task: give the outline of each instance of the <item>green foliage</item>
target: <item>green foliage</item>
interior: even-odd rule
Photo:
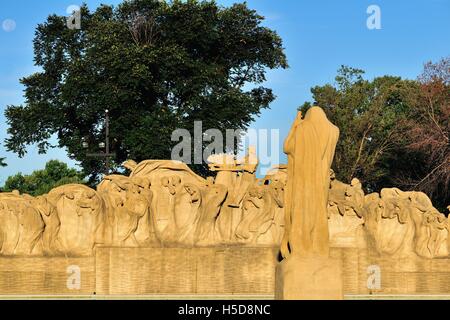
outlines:
[[[409,115],[412,103],[411,93],[417,86],[416,81],[404,80],[399,77],[385,76],[376,78],[370,81],[364,79],[362,70],[343,66],[338,72],[335,85],[329,84],[312,88],[313,97],[318,105],[324,108],[330,120],[340,128],[341,134],[336,153],[334,168],[338,178],[343,181],[349,182],[356,177],[361,180],[369,192],[378,191],[383,187],[394,185],[391,168],[395,158],[398,158],[398,148],[404,144],[404,139],[402,134],[404,130],[403,122]],[[299,108],[304,112],[310,107],[312,103],[307,103]]]
[[[35,63],[43,70],[20,80],[25,87],[26,105],[9,105],[5,113],[9,127],[6,148],[24,157],[27,145],[37,144],[42,154],[50,147],[49,139],[56,134],[60,148],[65,148],[93,179],[105,169],[101,159],[87,158],[81,142],[83,138],[92,146],[97,146],[104,138],[104,110],[109,109],[111,121],[110,131],[112,152],[116,153],[113,168],[129,158],[138,161],[149,159],[169,159],[175,142],[171,142],[171,133],[178,128],[188,129],[193,135],[194,120],[202,120],[204,129],[215,128],[222,130],[247,128],[254,118],[275,99],[272,90],[263,86],[267,69],[288,68],[281,39],[275,32],[261,25],[264,18],[243,4],[236,4],[230,7],[220,7],[214,1],[176,0],[169,3],[156,0],[134,0],[124,2],[116,7],[102,5],[93,12],[84,4],[81,13],[81,30],[69,30],[64,17],[53,15],[37,27],[34,43]]]
[[[0,167],[6,167],[7,165],[5,162],[5,158],[0,158]]]
[[[55,160],[51,160],[46,164],[45,169],[36,171],[29,175],[24,175],[20,173],[10,177],[6,181],[5,185],[2,189],[3,192],[12,192],[13,190],[17,190],[23,193],[29,194],[33,196],[39,196],[47,193],[52,189],[61,185],[74,183],[79,184],[84,184],[84,175],[76,170],[68,167],[65,163]]]
[[[363,79],[364,71],[344,66],[338,72],[336,83],[312,88],[312,92],[315,103],[324,108],[330,120],[340,128],[341,133],[333,166],[338,179],[348,183],[356,177],[360,179],[368,192],[374,192],[389,187],[398,187],[406,191],[412,190],[425,192],[432,199],[435,206],[444,212],[449,203],[450,183],[450,58],[447,57],[436,63],[428,63],[417,80],[405,80],[398,77],[388,76],[378,77],[370,81]],[[299,108],[305,113],[313,104],[308,102]]]

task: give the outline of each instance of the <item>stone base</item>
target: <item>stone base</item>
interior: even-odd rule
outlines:
[[[291,256],[278,264],[276,272],[276,300],[343,300],[343,282],[341,261],[339,260],[324,258],[308,258],[296,256]]]
[[[262,247],[212,247],[204,248],[97,248],[96,255],[96,293],[102,295],[217,295],[221,296],[236,295],[273,296],[275,287],[275,270],[277,263],[278,248]]]
[[[275,295],[275,270],[279,264],[277,263],[278,248],[264,247],[253,248],[243,247],[217,247],[209,248],[97,248],[95,257],[0,257],[0,298],[45,296],[51,297],[90,297],[96,294],[102,298],[133,297],[149,299],[183,299],[187,298],[204,299],[273,299]],[[416,258],[400,259],[389,257],[381,257],[376,253],[366,249],[346,248],[330,248],[330,267],[326,268],[328,277],[324,285],[314,280],[318,285],[309,290],[307,285],[294,286],[294,290],[289,288],[290,282],[297,281],[294,276],[304,275],[303,279],[308,280],[308,274],[314,274],[315,270],[310,266],[320,267],[323,263],[312,261],[291,267],[294,262],[286,261],[278,267],[279,278],[278,283],[287,285],[278,290],[278,299],[311,299],[312,292],[316,294],[318,299],[331,299],[329,291],[341,284],[331,284],[339,278],[340,272],[336,272],[342,262],[343,290],[346,298],[353,299],[381,298],[392,297],[421,299],[426,297],[450,299],[450,259],[428,259]],[[81,286],[79,290],[67,288],[70,266],[79,266],[81,274]],[[368,281],[371,274],[367,272],[370,266],[380,267],[381,289],[368,288]],[[304,288],[310,296],[290,297],[288,291],[295,293],[297,287]],[[294,270],[294,275],[284,275],[279,273],[290,269]]]

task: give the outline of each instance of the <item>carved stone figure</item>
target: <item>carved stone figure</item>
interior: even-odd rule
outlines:
[[[153,200],[153,192],[151,191],[151,187],[152,183],[151,180],[143,177],[134,177],[131,182],[137,187],[136,190],[139,196],[138,197],[139,200],[137,204],[135,204],[135,209],[141,216],[138,222],[138,226],[135,235],[136,239],[140,246],[146,246],[155,244],[159,244],[159,240],[156,235],[156,222],[152,213],[151,212],[151,204]]]
[[[366,219],[366,226],[370,242],[378,253],[401,258],[413,254],[412,244],[412,240],[414,236],[414,226],[408,223],[401,214],[403,205],[395,198],[388,197],[383,193],[381,197],[377,199],[374,197],[370,201],[377,205],[368,203]]]
[[[202,204],[196,227],[194,239],[195,244],[199,246],[207,246],[214,245],[218,239],[217,235],[218,233],[216,228],[217,218],[220,212],[221,207],[224,202],[228,192],[226,187],[219,184],[215,184],[208,189],[203,191],[202,197],[204,200]]]
[[[236,232],[236,236],[238,240],[247,243],[256,243],[257,239],[260,234],[259,230],[263,225],[271,222],[270,216],[267,216],[267,212],[268,211],[264,212],[264,202],[263,197],[264,191],[261,186],[253,186],[249,191],[243,202],[243,217],[241,222],[238,226]]]
[[[276,277],[276,298],[288,300],[293,299],[343,299],[342,269],[338,262],[329,258],[328,202],[330,183],[330,170],[339,136],[339,129],[330,122],[321,108],[314,107],[309,110],[303,120],[300,112],[286,140],[284,149],[288,157],[288,178],[286,190],[286,230],[281,249],[281,253],[284,259],[277,268]]]
[[[215,180],[215,184],[219,184],[227,187],[228,195],[221,209],[217,222],[217,228],[219,233],[220,239],[223,243],[228,243],[233,242],[235,231],[242,218],[242,202],[249,188],[256,183],[255,173],[258,165],[258,161],[256,155],[256,148],[252,146],[248,149],[248,153],[244,158],[236,160],[234,155],[222,154],[210,156],[208,160],[211,172],[217,172],[217,176]]]
[[[1,254],[6,255],[17,255],[21,256],[32,255],[43,255],[42,236],[44,229],[44,223],[38,211],[33,207],[29,197],[19,195],[16,191],[13,193],[5,193],[0,195],[0,226],[2,237],[2,241]]]
[[[330,240],[331,245],[339,247],[365,247],[365,240],[363,227],[364,223],[364,192],[361,184],[358,179],[353,179],[350,185],[345,184],[337,180],[332,170],[331,175],[328,209]]]
[[[103,200],[97,192],[83,185],[65,185],[52,190],[48,195],[48,199],[56,208],[60,222],[60,228],[58,234],[58,241],[61,246],[62,253],[70,255],[91,255],[96,244],[105,244],[105,240],[106,214]]]
[[[20,209],[17,202],[21,200],[14,195],[10,194],[1,194],[0,219],[0,226],[2,237],[2,244],[1,251],[2,255],[12,255],[15,253],[17,245],[19,238],[19,233],[18,212]]]
[[[284,207],[284,185],[279,182],[268,185],[255,185],[251,187],[248,193],[244,198],[243,211],[243,217],[241,222],[237,227],[235,235],[238,241],[246,244],[275,245],[279,244],[284,230],[284,223],[280,223],[279,218],[280,210],[276,210]]]
[[[44,223],[45,227],[42,238],[44,254],[49,255],[53,255],[59,253],[61,249],[61,245],[59,244],[58,237],[59,232],[61,223],[56,209],[54,205],[48,200],[46,196],[39,196],[31,201],[32,206],[39,212]]]
[[[240,208],[242,202],[245,195],[247,191],[256,181],[255,173],[257,169],[258,165],[258,161],[256,153],[256,149],[254,146],[250,146],[247,155],[242,159],[238,159],[236,162],[237,175],[236,180],[236,185],[231,195],[230,196],[230,200],[228,204],[229,207]]]
[[[433,206],[430,200],[424,193],[418,192],[404,192],[396,188],[382,189],[380,198],[366,196],[366,206],[367,212],[365,229],[373,246],[378,253],[394,257],[408,257],[417,255],[424,258],[433,258],[448,255],[448,248],[446,242],[448,235],[448,225],[447,218],[436,210]]]
[[[153,196],[151,189],[151,181],[143,177],[136,177],[132,178],[115,175],[105,177],[104,181],[97,188],[99,193],[105,201],[108,212],[107,227],[110,242],[117,246],[143,247],[158,243],[158,240],[155,234],[155,222],[152,218],[150,209]]]
[[[190,200],[183,186],[188,184],[197,186],[201,188],[207,185],[207,180],[197,175],[185,164],[176,161],[160,160],[150,160],[133,165],[127,164],[132,170],[130,177],[131,179],[144,178],[151,182],[152,199],[150,203],[150,211],[153,233],[155,235],[150,238],[155,238],[164,243],[177,243],[179,235],[177,231],[177,223],[182,224],[185,219],[188,219],[183,207]]]
[[[294,252],[304,256],[315,255],[327,257],[329,253],[329,239],[327,211],[330,177],[329,173],[339,135],[339,129],[330,122],[321,108],[315,106],[309,110],[303,120],[300,112],[285,143],[285,152],[288,156],[288,177],[286,207],[286,235],[282,244],[282,254],[285,259]]]
[[[176,240],[178,243],[190,246],[194,246],[196,240],[195,235],[198,222],[200,218],[201,211],[203,207],[203,200],[201,188],[194,184],[185,184],[184,189],[186,193],[189,197],[184,207],[186,218],[182,223],[178,221],[178,236]]]

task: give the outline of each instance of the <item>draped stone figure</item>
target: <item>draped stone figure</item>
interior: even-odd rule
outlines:
[[[221,241],[225,244],[233,242],[236,229],[241,221],[242,217],[242,210],[243,200],[249,188],[256,183],[256,178],[255,174],[258,164],[258,160],[256,154],[256,147],[250,146],[248,150],[248,154],[242,159],[235,159],[235,155],[225,154],[212,155],[208,159],[209,167],[212,172],[218,172],[214,183],[226,186],[228,191],[228,195],[220,211],[217,221],[217,227]]]
[[[42,240],[44,253],[47,255],[52,255],[57,254],[60,250],[61,246],[58,241],[58,235],[61,223],[55,206],[48,200],[46,196],[39,196],[32,200],[31,199],[31,204],[37,209],[41,216],[45,225]]]
[[[157,239],[155,231],[156,225],[155,219],[151,212],[151,205],[153,197],[153,193],[151,190],[151,180],[143,177],[135,177],[131,180],[137,188],[137,192],[139,195],[137,198],[139,199],[138,204],[135,205],[135,210],[139,212],[142,217],[138,222],[138,226],[135,235],[136,239],[141,246],[146,245],[158,244],[159,240]]]
[[[243,242],[256,243],[257,237],[260,235],[257,232],[259,228],[265,221],[264,203],[263,196],[264,191],[262,186],[253,186],[248,193],[244,199],[243,204],[243,216],[241,222],[238,226],[236,230],[236,237],[239,242]]]
[[[220,213],[220,209],[224,202],[228,193],[226,186],[218,184],[210,186],[209,190],[204,190],[202,197],[204,200],[196,225],[194,240],[196,245],[201,246],[207,246],[214,245],[216,242],[218,237],[217,224],[217,218]]]
[[[288,157],[288,177],[285,206],[286,214],[286,229],[284,238],[282,242],[281,253],[284,259],[277,268],[276,277],[276,298],[287,300],[332,299],[343,299],[342,270],[338,261],[329,258],[328,201],[330,183],[330,171],[340,130],[330,122],[321,108],[314,107],[309,109],[304,119],[299,112],[285,143],[284,150]]]
[[[47,198],[56,209],[60,222],[60,226],[58,232],[57,242],[60,248],[62,254],[77,256],[91,256],[96,245],[102,245],[106,243],[105,234],[106,214],[104,201],[97,192],[84,185],[71,184],[55,188],[48,194]]]
[[[367,195],[365,201],[366,214],[365,219],[365,231],[370,242],[371,250],[374,250],[381,255],[398,258],[407,258],[417,256],[430,259],[448,256],[448,250],[446,242],[448,238],[448,219],[435,208],[427,195],[421,192],[406,192],[402,191],[397,188],[386,188],[381,191],[381,197],[377,194]]]
[[[43,234],[45,225],[39,212],[33,207],[28,203],[21,203],[18,213],[19,232],[20,236],[15,252],[16,255],[42,255],[43,251],[42,246],[42,234]]]
[[[168,243],[179,242],[179,235],[177,227],[190,218],[188,213],[183,210],[189,199],[188,195],[183,186],[186,184],[191,184],[201,188],[207,185],[207,180],[194,173],[187,165],[180,162],[167,160],[148,160],[137,164],[133,161],[127,161],[126,165],[132,170],[130,177],[133,181],[137,178],[143,178],[148,179],[151,183],[150,191],[152,192],[150,212],[150,220],[152,228],[152,239],[157,239],[163,243]]]
[[[281,250],[282,255],[285,259],[294,252],[304,256],[310,255],[328,257],[329,251],[328,215],[327,211],[330,180],[329,174],[339,136],[339,129],[330,122],[321,108],[313,107],[307,113],[303,120],[301,112],[299,113],[285,143],[284,150],[288,157],[288,177],[286,203],[286,231]]]
[[[0,194],[0,233],[1,237],[0,242],[0,253],[3,255],[42,255],[43,251],[42,244],[42,236],[44,229],[44,223],[38,211],[32,206],[31,199],[18,193],[14,192],[12,193],[4,193]]]
[[[179,227],[178,231],[178,235],[177,242],[190,246],[194,246],[194,240],[197,223],[199,216],[201,213],[203,203],[202,193],[201,188],[194,184],[185,184],[184,187],[187,195],[189,195],[189,200],[184,209],[186,213],[187,220]]]
[[[133,247],[146,246],[157,243],[157,240],[154,233],[154,224],[151,219],[150,206],[152,199],[151,184],[151,180],[141,177],[136,177],[132,178],[118,175],[111,175],[105,177],[103,181],[98,185],[97,190],[104,200],[108,214],[107,225],[108,242],[113,244]]]
[[[241,222],[236,229],[235,236],[239,243],[265,245],[278,245],[280,236],[279,233],[280,225],[277,214],[280,213],[278,209],[283,208],[283,191],[284,185],[280,182],[274,182],[273,184],[267,185],[256,185],[250,188],[249,192],[244,198],[242,211],[243,215]]]

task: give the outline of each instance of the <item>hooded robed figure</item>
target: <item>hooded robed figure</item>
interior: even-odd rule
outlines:
[[[324,111],[319,107],[311,107],[303,119],[300,111],[284,145],[284,151],[288,156],[288,178],[286,194],[286,229],[281,249],[282,257],[286,258],[293,254],[303,256],[329,256],[329,237],[327,208],[330,183],[330,169],[332,164],[339,135],[339,129],[328,120]]]

